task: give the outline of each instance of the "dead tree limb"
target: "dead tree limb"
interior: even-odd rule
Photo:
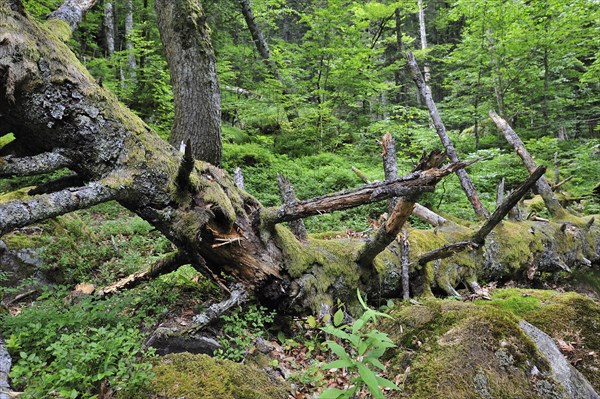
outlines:
[[[399,239],[401,252],[400,258],[401,262],[401,273],[402,295],[403,300],[408,300],[410,297],[410,275],[409,277],[410,265],[409,255],[410,247],[408,237],[408,231],[405,229],[401,235],[400,241]]]
[[[65,0],[60,7],[49,15],[48,19],[59,19],[67,22],[72,30],[75,30],[81,21],[85,13],[94,6],[97,0]]]
[[[101,182],[93,182],[86,186],[73,189],[69,189],[37,197],[33,199],[25,201],[12,201],[0,204],[0,236],[13,229],[22,227],[73,211],[90,207],[105,202],[112,200],[117,198],[118,190],[109,187]]]
[[[233,177],[236,185],[239,189],[244,190],[245,190],[245,188],[244,175],[242,170],[240,167],[236,167],[234,171]]]
[[[415,203],[415,206],[413,210],[413,215],[425,222],[428,223],[434,227],[438,227],[447,222],[447,219],[425,207],[425,206],[418,204],[420,203]]]
[[[0,159],[0,178],[6,178],[16,176],[28,176],[52,172],[64,168],[68,167],[72,164],[68,159],[56,152],[49,152],[33,156],[23,157],[18,157],[8,156]]]
[[[356,189],[339,192],[304,201],[300,201],[293,207],[285,206],[266,208],[261,211],[262,223],[267,226],[330,212],[347,209],[397,196],[411,196],[432,191],[436,183],[443,177],[472,163],[459,162],[451,164],[441,169],[436,168],[423,171],[412,172],[406,176],[390,181],[372,183]]]
[[[367,241],[361,249],[358,256],[357,261],[361,266],[366,267],[371,264],[375,257],[385,249],[389,244],[393,242],[405,223],[412,213],[415,202],[407,199],[398,199],[394,209],[386,221],[378,230],[374,236]]]
[[[537,181],[541,179],[546,170],[545,166],[540,166],[532,172],[530,176],[515,190],[507,197],[500,207],[499,206],[489,219],[470,240],[478,245],[482,245],[484,242],[486,237],[493,229],[508,213]]]
[[[184,253],[180,251],[176,251],[167,254],[160,259],[153,265],[146,269],[129,275],[122,279],[96,291],[99,296],[105,296],[114,294],[124,289],[130,289],[135,287],[142,283],[150,280],[154,278],[174,271],[179,267],[190,262],[189,257]]]
[[[441,140],[445,148],[449,158],[453,162],[459,162],[459,158],[451,140],[447,134],[445,126],[440,116],[432,97],[430,87],[426,84],[413,55],[410,51],[407,54],[408,65],[411,71],[416,84],[427,105],[437,133]],[[490,215],[481,202],[471,179],[468,174],[463,168],[456,172],[459,178],[460,184],[472,205],[477,216],[482,219],[486,219]]]
[[[503,176],[497,187],[496,194],[496,208],[498,208],[502,203],[504,199],[505,182],[505,178]]]
[[[487,236],[494,228],[509,212],[545,172],[545,167],[541,166],[536,169],[522,185],[510,194],[502,204],[496,210],[486,222],[469,240],[446,245],[426,253],[419,257],[418,263],[423,265],[430,261],[447,258],[457,253],[470,248],[475,248],[483,244]]]
[[[277,178],[280,195],[285,205],[291,207],[295,206],[298,200],[295,195],[293,186],[287,177],[282,174],[278,174]],[[307,237],[307,232],[304,223],[301,219],[289,221],[289,226],[293,234],[301,241],[305,241]]]
[[[28,195],[38,195],[51,193],[55,192],[71,187],[79,187],[85,184],[83,180],[80,176],[76,174],[64,176],[55,180],[44,183],[28,191]]]
[[[185,328],[181,333],[186,334],[193,334],[199,331],[199,330],[215,321],[224,313],[233,307],[242,304],[250,299],[248,293],[241,285],[235,285],[230,291],[230,297],[224,301],[217,303],[211,305],[207,310],[200,314],[193,316],[192,323]]]
[[[525,147],[523,142],[506,121],[493,111],[489,111],[489,115],[508,142],[512,145],[516,152],[522,160],[529,173],[533,173],[537,166],[534,160]],[[536,182],[536,187],[539,193],[542,197],[547,208],[555,216],[563,216],[566,212],[554,195],[550,186],[543,176]]]
[[[397,158],[397,150],[395,141],[390,133],[386,133],[382,138],[381,144],[382,150],[382,155],[384,172],[385,180],[392,180],[398,177]],[[398,200],[397,198],[389,198],[388,202],[387,212],[390,216],[395,207]]]

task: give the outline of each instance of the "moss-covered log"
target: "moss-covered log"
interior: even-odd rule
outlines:
[[[193,263],[205,265],[213,275],[227,274],[258,294],[263,301],[288,311],[316,308],[336,297],[346,301],[354,298],[357,286],[373,299],[401,294],[401,249],[394,242],[368,265],[359,265],[358,255],[364,241],[348,239],[325,240],[312,237],[300,243],[290,231],[277,223],[298,218],[303,210],[317,213],[332,210],[336,199],[355,207],[361,203],[431,190],[437,181],[461,165],[453,164],[447,168],[419,171],[393,181],[376,184],[310,201],[299,201],[294,209],[283,207],[266,209],[254,198],[239,188],[224,171],[208,163],[197,161],[186,170],[187,182],[182,186],[177,179],[183,160],[183,155],[161,139],[142,121],[121,104],[116,97],[98,85],[64,43],[71,31],[69,24],[59,19],[50,19],[41,25],[29,20],[16,0],[0,0],[0,126],[15,134],[15,157],[60,152],[72,171],[85,181],[102,182],[102,187],[122,204],[155,226]],[[480,276],[495,278],[545,270],[555,270],[598,262],[600,232],[597,225],[587,226],[584,220],[572,219],[563,230],[557,223],[503,223],[477,251],[463,252],[433,265],[417,266],[410,272],[414,293],[428,293],[435,284],[449,292],[462,281],[474,281]],[[475,230],[448,222],[432,231],[413,230],[410,234],[411,261],[427,250],[471,237]]]

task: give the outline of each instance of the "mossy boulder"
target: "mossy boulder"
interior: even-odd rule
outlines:
[[[170,399],[174,398],[199,399],[286,399],[289,394],[289,389],[284,383],[270,379],[265,373],[250,367],[226,360],[215,359],[205,355],[196,355],[188,353],[180,353],[163,356],[155,365],[153,369],[155,376],[149,397],[153,399]]]
[[[390,374],[404,374],[405,381],[401,391],[394,393],[392,397],[417,399],[427,398],[564,398],[566,394],[561,384],[557,380],[545,356],[540,353],[531,339],[519,326],[519,321],[524,319],[558,339],[566,331],[577,331],[588,353],[597,353],[600,348],[597,332],[600,321],[600,305],[591,300],[576,294],[562,294],[552,291],[497,290],[492,301],[461,302],[454,300],[425,299],[418,305],[403,303],[395,307],[390,313],[395,319],[382,321],[379,328],[389,334],[398,347],[390,356],[392,368]],[[597,356],[590,355],[586,362],[574,363],[598,391],[600,378],[597,367]]]

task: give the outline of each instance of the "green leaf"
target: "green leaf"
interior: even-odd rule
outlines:
[[[357,364],[359,374],[362,381],[368,386],[369,390],[375,399],[385,399],[383,394],[378,385],[377,377],[374,372],[369,369],[362,363]]]
[[[373,357],[367,357],[363,360],[367,363],[370,363],[374,366],[378,368],[383,371],[384,369],[385,371],[385,367],[377,358]]]
[[[343,309],[338,309],[338,310],[334,315],[333,323],[336,327],[341,325],[342,322],[344,318],[344,312],[341,310]]]
[[[360,303],[364,310],[365,308],[365,310],[369,309],[365,302],[360,293],[360,291],[357,287],[357,296]]]
[[[307,317],[307,323],[309,327],[314,329],[317,325],[317,322],[314,316],[311,315]]]
[[[324,369],[341,368],[351,368],[355,367],[355,366],[354,362],[350,359],[339,359],[334,361],[324,364],[326,365],[320,366]]]
[[[353,346],[357,347],[359,345],[360,339],[357,335],[352,335],[338,328],[332,327],[334,326],[329,325],[322,328],[323,331],[337,337],[348,341],[351,342]]]
[[[377,376],[378,385],[381,387],[388,388],[395,390],[400,390],[400,388],[391,381],[382,377]]]
[[[355,334],[364,326],[365,322],[363,319],[357,319],[352,326],[352,333]]]
[[[345,391],[335,388],[329,388],[321,393],[319,397],[319,399],[336,399],[343,395]]]
[[[327,344],[331,351],[341,359],[350,359],[350,357],[342,346],[337,343],[333,341],[326,341],[325,343]]]

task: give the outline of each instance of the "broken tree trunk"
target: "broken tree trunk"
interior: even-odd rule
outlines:
[[[441,140],[445,148],[449,158],[453,162],[460,162],[457,153],[446,131],[445,127],[433,100],[430,88],[426,83],[420,71],[413,54],[409,51],[407,54],[408,65],[411,71],[416,84],[427,105],[431,117],[437,133]],[[458,170],[457,174],[462,188],[470,202],[477,216],[482,219],[486,219],[490,215],[481,202],[471,179],[465,170]]]
[[[277,178],[280,195],[285,206],[293,207],[298,201],[295,195],[293,187],[289,179],[282,174],[278,174]],[[301,241],[305,241],[307,237],[307,232],[303,221],[301,220],[296,220],[290,221],[289,226],[291,230],[295,237]]]
[[[493,111],[488,112],[498,128],[503,134],[507,141],[512,145],[516,152],[522,160],[529,173],[533,173],[537,166],[535,162],[525,147],[524,143],[522,141],[506,121]],[[542,197],[546,206],[553,216],[558,217],[564,216],[566,212],[554,195],[550,186],[544,177],[542,177],[536,182],[536,187],[539,193]]]
[[[393,296],[401,284],[388,270],[399,266],[399,258],[386,248],[367,268],[358,264],[356,250],[362,243],[354,241],[332,243],[312,240],[301,245],[288,230],[276,224],[339,209],[345,209],[395,196],[416,195],[433,190],[436,182],[466,164],[455,163],[445,168],[419,171],[389,182],[376,183],[307,201],[299,201],[293,206],[265,208],[251,196],[239,189],[224,171],[206,162],[194,162],[158,137],[149,127],[120,103],[116,97],[98,85],[64,43],[69,37],[72,25],[60,19],[51,19],[42,24],[30,20],[16,0],[0,0],[1,51],[0,62],[0,124],[14,134],[17,149],[27,147],[28,156],[59,152],[68,168],[89,185],[0,205],[0,232],[6,231],[74,210],[113,199],[151,223],[195,263],[201,266],[207,274],[217,276],[225,273],[259,295],[263,301],[290,311],[333,302],[332,296],[352,301],[357,287],[367,292],[379,291],[379,295]],[[382,282],[374,287],[372,281]],[[379,273],[382,279],[373,279]]]
[[[8,399],[11,397],[10,392],[10,386],[8,382],[8,377],[12,364],[12,360],[9,353],[6,349],[3,338],[0,334],[0,399]]]

